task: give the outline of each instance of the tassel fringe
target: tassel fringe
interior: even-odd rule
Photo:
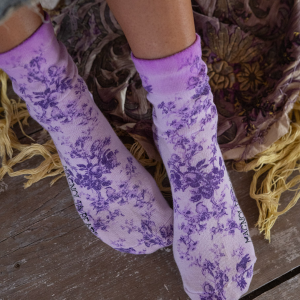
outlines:
[[[251,170],[255,171],[250,188],[250,196],[256,201],[259,212],[259,218],[256,224],[261,234],[263,232],[266,239],[271,241],[271,229],[279,216],[285,213],[295,205],[300,197],[300,187],[298,187],[300,180],[300,175],[293,175],[292,179],[288,177],[295,171],[300,171],[300,99],[299,96],[289,116],[292,121],[288,133],[283,136],[267,149],[250,160],[233,162],[233,168],[239,172],[246,172]],[[281,195],[286,191],[293,191],[294,195],[288,204],[279,211],[280,201]],[[259,179],[263,178],[262,182],[259,185]]]
[[[19,100],[9,99],[7,95],[8,76],[0,69],[0,80],[1,96],[0,100],[2,105],[0,108],[0,156],[2,159],[2,165],[0,169],[0,181],[7,174],[11,177],[24,175],[27,180],[24,185],[24,188],[27,188],[38,181],[47,177],[54,177],[49,186],[51,186],[62,177],[65,176],[64,171],[54,144],[51,139],[43,144],[31,143],[33,144],[21,144],[12,128],[18,122],[23,134],[34,142],[32,138],[24,133],[23,126],[28,124],[28,119],[30,116],[27,110],[25,103]],[[156,161],[148,157],[145,151],[136,140],[132,145],[125,145],[139,162],[145,167],[155,167],[154,177],[161,191],[166,194],[171,194],[170,187],[164,187],[162,183],[166,176],[166,171],[161,161]],[[38,155],[43,157],[43,160],[38,167],[31,169],[24,169],[17,171],[13,171],[13,167]],[[128,133],[120,129],[116,129],[116,133],[120,136],[128,135]]]
[[[295,171],[300,171],[300,98],[299,98],[290,114],[291,122],[289,132],[277,141],[268,149],[257,155],[251,160],[233,162],[233,168],[239,172],[246,172],[251,170],[256,171],[250,187],[250,196],[256,201],[259,212],[259,218],[256,224],[267,240],[271,241],[271,229],[279,216],[285,213],[295,205],[300,197],[300,187],[297,187],[300,182],[300,175],[295,176],[288,181],[289,176]],[[31,143],[33,144],[21,144],[12,128],[17,123],[18,123],[24,136],[34,140],[25,134],[23,126],[28,124],[29,113],[26,108],[26,104],[19,100],[9,99],[7,95],[8,76],[0,69],[0,77],[1,99],[2,107],[0,107],[0,155],[2,159],[2,165],[0,169],[0,181],[7,174],[12,177],[24,175],[27,180],[24,185],[24,189],[47,177],[54,177],[50,184],[52,186],[56,181],[65,176],[64,171],[54,144],[51,139],[43,144]],[[141,145],[136,141],[132,144],[125,145],[139,162],[145,167],[155,167],[154,177],[161,191],[167,196],[171,195],[170,187],[163,187],[163,181],[167,175],[162,161],[158,161],[149,158]],[[30,159],[35,156],[41,156],[43,160],[38,167],[31,169],[25,169],[14,172],[13,167],[20,163]],[[280,204],[280,199],[283,192],[290,190],[295,192],[293,199],[282,209],[278,211]],[[117,129],[116,131],[119,136],[128,134],[124,131]],[[260,185],[258,180],[264,177]]]

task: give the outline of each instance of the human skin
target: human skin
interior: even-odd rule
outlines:
[[[131,47],[133,53],[137,58],[154,59],[171,55],[184,49],[191,45],[195,40],[195,29],[192,8],[190,0],[108,0],[107,2],[123,30]],[[14,12],[6,22],[0,26],[0,53],[5,52],[15,47],[30,36],[42,23],[41,15],[43,14],[42,6],[38,6],[39,13],[32,7],[23,6]]]
[[[41,7],[42,6],[34,7],[23,6],[16,10],[0,27],[0,53],[6,52],[20,44],[35,32],[39,28],[42,23],[42,19],[43,11]]]
[[[154,59],[165,57],[176,53],[190,46],[196,40],[194,21],[191,0],[106,0],[109,6],[124,32],[133,53],[137,58]]]

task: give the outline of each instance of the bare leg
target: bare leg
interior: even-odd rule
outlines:
[[[11,17],[3,24],[0,27],[0,53],[5,52],[15,47],[21,43],[35,32],[38,27],[42,24],[42,20],[40,16],[31,8],[24,6],[15,11]],[[39,5],[40,12],[42,13],[42,9]]]
[[[246,221],[236,199],[216,137],[218,118],[217,111],[208,82],[207,67],[201,59],[200,36],[195,34],[192,11],[190,0],[108,0],[127,37],[133,53],[132,59],[141,78],[149,101],[153,106],[153,128],[155,141],[169,176],[174,204],[173,254],[181,275],[186,292],[192,300],[207,299],[219,299],[236,300],[248,290],[253,274],[253,266],[256,260],[255,252],[250,237]]]
[[[65,170],[78,213],[91,231],[99,238],[113,248],[123,252],[135,254],[144,254],[151,253],[163,247],[171,245],[173,229],[172,211],[160,192],[158,187],[151,175],[135,159],[122,143],[96,105],[88,88],[78,73],[77,67],[68,53],[66,47],[56,39],[52,25],[48,22],[40,26],[41,20],[30,11],[26,10],[19,16],[28,19],[19,23],[15,14],[9,22],[12,30],[7,32],[3,27],[5,40],[13,33],[14,38],[2,51],[15,47],[11,50],[0,54],[0,66],[8,75],[12,79],[13,89],[26,103],[30,115],[37,121],[49,132],[56,147]],[[19,27],[13,21],[26,28],[22,35],[18,36]],[[21,41],[30,36],[25,43]],[[84,164],[89,167],[82,170]],[[147,183],[144,187],[143,182]]]
[[[133,53],[137,58],[152,59],[160,58],[171,55],[184,49],[191,45],[195,40],[195,29],[192,8],[190,0],[107,0],[107,2],[123,30],[131,47]]]

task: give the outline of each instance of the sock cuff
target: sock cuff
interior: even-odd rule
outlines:
[[[177,95],[179,98],[183,91],[194,89],[197,85],[199,85],[204,88],[209,88],[208,84],[207,67],[202,59],[201,40],[200,36],[196,33],[196,40],[191,46],[173,55],[164,58],[149,60],[136,58],[131,52],[131,56],[142,81],[145,89],[149,94],[148,99],[154,106],[157,101],[159,95],[166,97]],[[151,94],[155,94],[155,97],[151,97]]]
[[[33,51],[37,50],[41,47],[46,48],[54,42],[57,43],[50,17],[46,12],[45,15],[45,20],[37,30],[20,44],[8,51],[0,54],[0,68],[7,72],[14,65],[13,61],[20,61],[18,60],[26,61],[26,58],[31,58]]]
[[[188,47],[181,51],[169,56],[163,58],[155,59],[144,59],[136,58],[131,51],[131,57],[133,61],[138,72],[143,75],[149,77],[154,76],[158,76],[161,74],[171,73],[178,72],[185,64],[194,59],[196,55],[201,57],[202,53],[201,48],[201,40],[200,36],[196,32],[196,39],[194,43]]]

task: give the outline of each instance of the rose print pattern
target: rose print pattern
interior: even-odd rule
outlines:
[[[244,255],[245,248],[241,247],[240,247],[232,254],[233,258],[235,255],[241,259],[236,265],[236,270],[237,272],[233,278],[232,276],[232,280],[237,283],[241,290],[245,289],[246,285],[247,285],[246,278],[251,278],[253,275],[253,266],[251,263],[251,259],[248,254]]]
[[[229,269],[225,267],[223,270],[220,265],[221,258],[225,256],[224,251],[224,245],[219,246],[214,244],[212,249],[209,250],[213,256],[212,260],[205,259],[202,263],[201,261],[201,257],[195,261],[195,265],[202,269],[202,274],[208,279],[202,285],[203,291],[200,295],[200,300],[221,299],[226,299],[224,293],[224,289],[225,285],[229,282],[229,276],[228,278]]]
[[[20,77],[26,81],[23,83],[16,83],[16,79],[14,78],[15,83],[19,86],[19,91],[22,98],[30,100],[33,105],[39,107],[41,114],[36,115],[39,122],[46,123],[50,123],[51,120],[45,117],[48,108],[51,108],[50,116],[57,118],[63,118],[64,115],[57,106],[58,94],[62,95],[72,88],[71,79],[65,76],[66,70],[64,67],[60,68],[53,66],[47,67],[47,61],[42,55],[42,50],[40,50],[38,56],[33,57],[28,64],[21,65],[27,73]],[[31,91],[27,84],[38,83],[43,87],[43,91],[37,92]],[[42,67],[46,66],[46,68]]]
[[[231,184],[217,140],[217,127],[218,119],[216,107],[214,103],[208,82],[207,69],[201,57],[200,39],[198,35],[196,42],[190,47],[181,52],[160,60],[160,66],[156,63],[152,67],[150,62],[132,57],[138,71],[147,85],[149,101],[153,104],[154,137],[168,173],[172,190],[174,205],[174,240],[173,245],[175,258],[183,279],[185,290],[191,298],[204,300],[215,299],[238,299],[240,295],[246,292],[252,277],[252,270],[256,259],[249,234],[247,223],[234,194]]]
[[[26,103],[32,117],[48,130],[55,144],[64,167],[68,183],[79,215],[93,234],[112,247],[123,252],[137,254],[144,254],[151,253],[161,248],[172,244],[173,236],[173,224],[172,211],[161,194],[153,178],[134,158],[118,138],[111,127],[94,102],[92,96],[83,80],[78,74],[76,66],[68,54],[63,44],[57,42],[51,22],[43,24],[26,42],[6,53],[0,55],[0,66],[8,73],[12,80],[14,90]]]
[[[82,203],[77,204],[76,207],[83,220],[91,223],[86,224],[94,234],[98,235],[97,230],[109,232],[110,227],[110,223],[115,221],[119,217],[126,217],[122,212],[122,206],[130,203],[134,207],[141,209],[145,208],[145,213],[141,215],[140,225],[132,220],[125,219],[124,224],[120,223],[120,228],[128,234],[137,233],[143,236],[139,240],[139,245],[143,245],[147,247],[158,246],[164,247],[172,243],[173,231],[172,223],[168,226],[161,226],[159,232],[155,232],[155,222],[152,221],[153,215],[153,206],[155,199],[148,190],[136,184],[131,185],[132,178],[139,174],[136,171],[137,167],[134,166],[132,157],[127,158],[128,162],[125,167],[127,177],[127,181],[121,181],[117,185],[118,189],[112,188],[112,181],[107,179],[104,174],[112,173],[113,169],[120,165],[116,158],[117,150],[113,152],[105,147],[110,146],[110,137],[103,140],[98,140],[93,143],[89,152],[83,152],[87,163],[76,165],[79,169],[75,176],[67,167],[65,167],[72,192],[74,183],[83,188],[90,189],[97,191],[97,195],[94,199],[90,194],[85,197],[90,201],[91,206],[96,213],[96,217],[100,213],[105,214],[105,217],[95,218],[85,212],[81,213],[83,208]],[[138,252],[133,248],[121,248],[126,240],[121,239],[117,242],[113,242],[120,248],[115,248],[121,252],[140,254],[146,253],[145,249]],[[82,159],[81,150],[72,149],[73,156],[76,155]],[[112,211],[110,207],[115,202],[120,208]],[[93,165],[89,159],[97,157],[97,162]],[[75,143],[81,147],[85,147],[82,140],[81,143]],[[72,196],[78,198],[78,192]]]

